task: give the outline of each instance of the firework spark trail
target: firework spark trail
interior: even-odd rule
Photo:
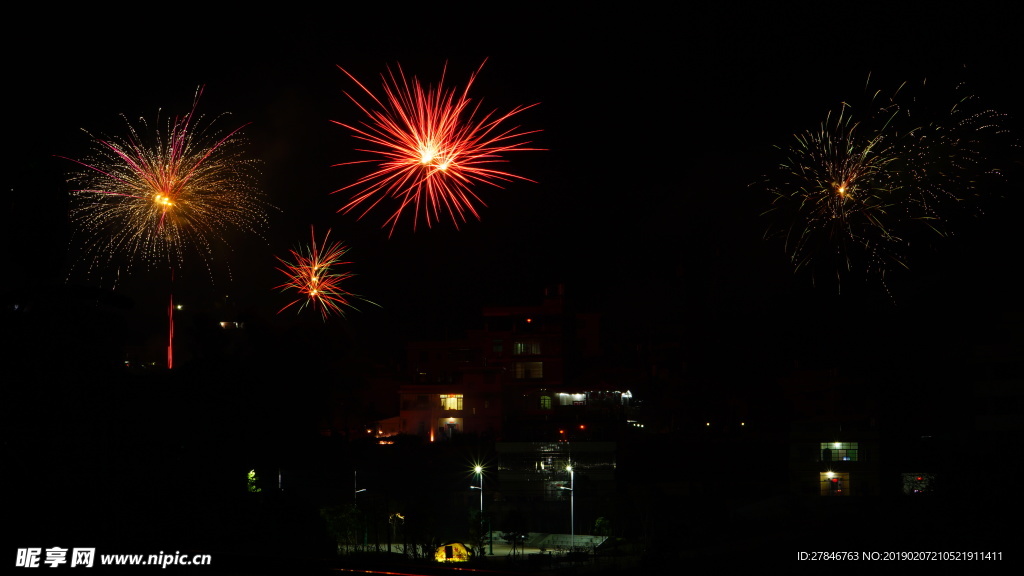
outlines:
[[[162,262],[180,266],[187,251],[194,249],[201,253],[209,270],[215,242],[225,243],[224,232],[232,228],[256,233],[266,224],[265,204],[255,185],[254,163],[242,154],[241,126],[225,133],[216,131],[212,124],[196,127],[202,118],[195,115],[202,90],[201,86],[188,113],[168,121],[166,131],[150,130],[143,118],[140,130],[126,120],[129,136],[121,138],[92,138],[93,155],[85,160],[70,159],[82,168],[71,177],[73,183],[71,217],[85,239],[83,249],[90,257],[89,270],[122,256],[127,258],[129,267],[138,260],[150,265]]]
[[[799,270],[820,255],[822,250],[835,252],[848,270],[851,265],[850,252],[861,250],[868,254],[878,254],[881,249],[899,262],[898,251],[894,250],[901,240],[890,232],[885,222],[892,207],[892,195],[898,184],[888,169],[899,157],[899,146],[893,146],[882,134],[872,134],[862,139],[844,106],[834,121],[830,115],[817,131],[795,136],[797,144],[789,150],[788,158],[779,166],[785,173],[784,184],[774,188],[775,204],[790,203],[796,205],[803,221],[787,231],[786,244],[795,268]],[[882,265],[877,259],[871,259],[871,266]]]
[[[328,243],[330,229],[325,235],[322,244],[317,244],[315,232],[311,226],[311,243],[296,250],[290,250],[291,260],[277,257],[283,266],[277,269],[287,277],[287,281],[274,288],[284,291],[296,291],[300,296],[279,310],[278,314],[299,303],[298,312],[309,306],[320,311],[325,320],[332,313],[345,316],[344,307],[356,309],[352,302],[353,298],[377,305],[344,289],[341,285],[355,274],[339,271],[336,267],[352,263],[342,259],[349,249],[339,242]]]
[[[374,159],[340,163],[334,166],[368,163],[377,164],[375,169],[355,182],[336,191],[357,190],[339,212],[347,213],[363,205],[360,219],[387,198],[398,200],[398,206],[384,224],[392,234],[404,210],[411,210],[414,230],[421,215],[428,227],[446,214],[457,228],[469,215],[481,219],[475,204],[486,205],[472,188],[478,183],[501,188],[501,183],[529,179],[495,167],[507,152],[541,150],[530,146],[523,138],[540,130],[520,131],[519,127],[504,128],[502,123],[537,104],[517,107],[503,115],[491,112],[479,116],[479,104],[472,106],[469,91],[482,67],[482,63],[461,91],[444,87],[444,70],[437,86],[423,86],[416,77],[407,79],[399,65],[397,74],[389,68],[387,75],[382,75],[383,98],[379,98],[344,68],[338,67],[368,95],[376,107],[363,106],[352,94],[345,93],[369,119],[355,125],[332,121],[352,131],[355,137],[373,146],[358,151],[373,154]]]
[[[917,99],[896,99],[905,84],[891,97],[882,99],[877,91],[860,111],[844,102],[837,113],[830,112],[817,130],[797,134],[774,175],[764,183],[773,196],[772,206],[766,213],[778,220],[768,233],[785,237],[785,247],[795,270],[812,267],[829,269],[838,281],[857,266],[884,280],[885,271],[893,265],[907,267],[906,250],[919,225],[943,236],[947,213],[961,209],[969,198],[979,194],[980,175],[999,172],[984,167],[983,143],[1004,131],[1000,126],[1001,115],[991,110],[968,112],[974,97],[959,97],[953,106],[932,112]]]

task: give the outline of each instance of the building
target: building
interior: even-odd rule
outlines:
[[[588,366],[600,355],[599,315],[570,310],[561,289],[548,292],[539,306],[489,307],[482,310],[481,327],[467,331],[464,337],[450,340],[412,342],[407,348],[410,381],[399,389],[399,417],[390,421],[390,430],[426,437],[433,441],[450,439],[459,434],[483,435],[497,439],[534,440],[583,440],[610,435],[632,416],[632,392],[613,385],[593,386],[594,380],[585,377]]]

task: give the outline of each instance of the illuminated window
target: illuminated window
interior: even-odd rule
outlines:
[[[858,455],[859,451],[857,442],[821,442],[820,449],[821,456],[820,461],[825,462],[848,461],[858,461]]]
[[[543,362],[514,362],[515,379],[543,379]]]
[[[463,410],[463,394],[440,394],[441,408],[443,410]]]
[[[551,396],[544,395],[540,397],[540,408],[544,410],[550,410],[552,407],[552,400]]]
[[[823,496],[849,496],[849,473],[827,471],[819,473],[820,485],[820,494]]]
[[[536,355],[540,354],[540,342],[536,340],[523,340],[514,342],[514,355]]]

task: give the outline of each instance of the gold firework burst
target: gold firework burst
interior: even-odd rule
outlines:
[[[226,243],[224,232],[233,229],[257,233],[266,223],[265,203],[256,185],[254,161],[245,157],[240,132],[244,126],[226,132],[216,129],[213,122],[204,125],[195,112],[202,91],[200,87],[189,113],[168,120],[163,132],[158,123],[152,130],[143,118],[138,128],[128,121],[128,136],[119,138],[92,138],[92,155],[84,160],[73,160],[82,168],[70,177],[73,185],[71,217],[84,241],[82,247],[88,255],[89,268],[124,257],[128,267],[135,263],[180,265],[187,252],[198,252],[209,266],[215,243]]]

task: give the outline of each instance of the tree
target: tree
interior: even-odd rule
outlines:
[[[469,527],[467,533],[467,541],[474,548],[478,550],[481,557],[486,554],[485,546],[486,548],[488,530],[486,521],[479,511],[474,509],[469,512]]]
[[[594,534],[600,536],[611,536],[611,521],[604,517],[600,517],[595,521]]]
[[[512,510],[507,515],[504,522],[504,530],[500,537],[512,546],[512,555],[515,556],[516,551],[520,545],[524,543],[528,535],[528,525],[527,518],[520,510]]]
[[[338,505],[320,508],[320,516],[325,521],[327,530],[337,544],[339,552],[344,549],[351,550],[360,543],[361,529],[361,520],[359,510],[353,505]]]

